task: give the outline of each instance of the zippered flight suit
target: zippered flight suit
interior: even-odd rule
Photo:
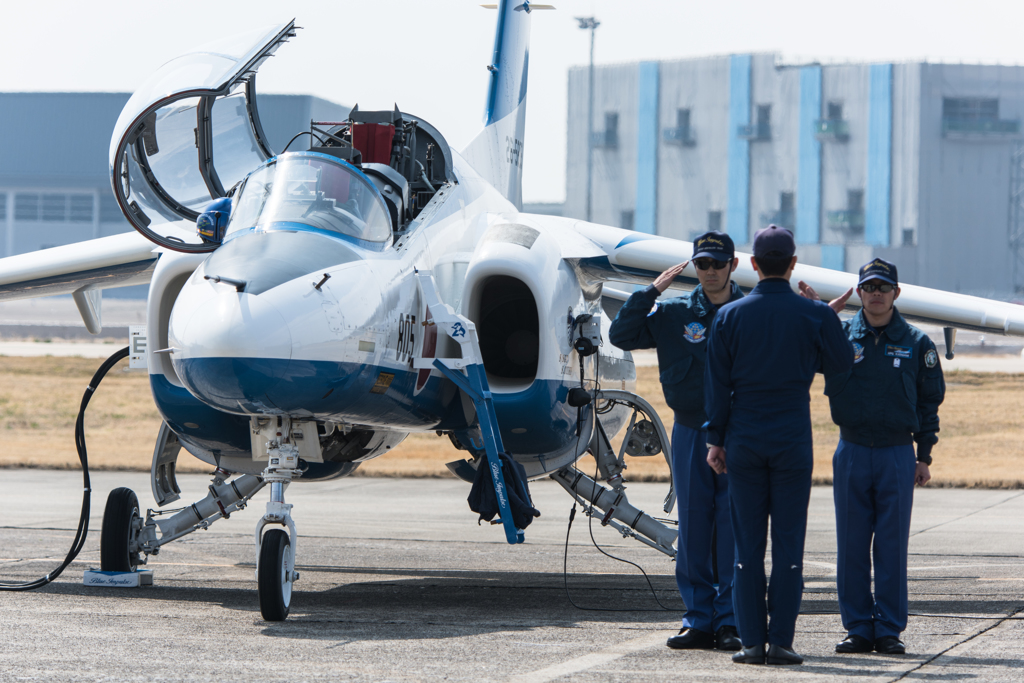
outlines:
[[[813,460],[809,389],[816,371],[823,366],[832,374],[847,371],[852,365],[852,349],[837,315],[824,303],[799,297],[784,278],[765,278],[742,300],[722,306],[710,330],[705,383],[709,445],[725,446],[732,522],[736,546],[733,596],[739,635],[745,648],[771,644],[791,649],[802,592],[802,564]],[[771,517],[772,571],[770,583],[766,586],[764,558]]]
[[[609,338],[611,343],[625,350],[657,348],[660,377],[667,404],[673,409],[675,418],[672,434],[672,471],[679,521],[679,540],[676,561],[676,582],[687,610],[682,621],[683,627],[713,633],[723,626],[735,626],[732,595],[733,555],[734,544],[728,502],[728,475],[716,475],[707,463],[706,439],[702,427],[706,419],[704,407],[704,368],[706,360],[707,330],[717,311],[699,285],[689,294],[657,302],[659,291],[652,285],[631,295],[612,323]],[[714,584],[711,549],[714,532],[717,552],[718,586]],[[731,282],[731,302],[744,296],[736,284]]]
[[[935,346],[925,333],[907,323],[894,307],[892,319],[882,331],[867,324],[862,311],[844,323],[844,329],[855,348],[851,370],[826,376],[825,394],[829,397],[833,421],[840,426],[841,439],[833,459],[834,483],[838,549],[837,586],[842,623],[848,632],[872,641],[889,636],[898,637],[907,626],[908,610],[907,558],[916,465],[913,443],[917,442],[917,459],[928,461],[939,430],[938,409],[944,398],[944,377]],[[871,591],[872,546],[873,550],[875,591]]]

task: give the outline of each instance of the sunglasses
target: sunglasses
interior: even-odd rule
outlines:
[[[865,292],[871,293],[878,291],[882,293],[888,293],[894,290],[895,286],[887,283],[879,284],[867,283],[859,286]]]
[[[729,266],[730,262],[729,260],[724,261],[720,261],[716,259],[708,258],[701,258],[694,260],[695,267],[699,270],[707,270],[712,267],[716,270],[724,269]]]

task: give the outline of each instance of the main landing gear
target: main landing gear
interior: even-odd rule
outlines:
[[[291,437],[304,427],[286,417],[279,417],[269,430],[259,432],[270,437],[266,444],[267,466],[260,476],[246,474],[230,479],[232,473],[217,467],[206,497],[189,506],[173,510],[148,510],[143,520],[136,494],[129,488],[116,488],[108,496],[101,531],[101,570],[107,571],[130,572],[145,564],[149,556],[158,554],[162,546],[199,529],[207,529],[214,522],[244,508],[254,495],[269,483],[271,495],[265,513],[258,523],[255,532],[257,564],[256,575],[261,614],[267,621],[281,621],[287,617],[290,609],[293,584],[300,577],[295,568],[296,531],[290,512],[293,505],[285,503],[284,492],[290,482],[302,474],[299,464],[299,449]],[[173,464],[176,454],[167,444],[168,437],[163,430],[154,456],[153,485],[159,505],[178,499]],[[279,524],[283,529],[265,528]]]

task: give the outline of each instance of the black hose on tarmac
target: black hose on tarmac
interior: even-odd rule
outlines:
[[[77,531],[71,549],[60,566],[45,576],[33,581],[21,583],[9,582],[0,582],[0,591],[22,591],[33,590],[44,586],[57,578],[77,557],[84,545],[87,538],[91,498],[91,485],[89,473],[84,426],[84,415],[92,396],[103,378],[114,365],[129,355],[129,347],[124,347],[113,354],[101,365],[92,378],[83,396],[75,427],[75,442],[82,468],[84,487],[82,509]]]

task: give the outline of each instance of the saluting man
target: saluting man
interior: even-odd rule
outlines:
[[[707,331],[719,307],[744,295],[729,278],[738,263],[731,238],[722,232],[707,232],[694,240],[692,261],[700,284],[691,293],[662,301],[655,301],[690,262],[685,262],[665,271],[650,286],[631,295],[611,324],[609,341],[625,350],[657,348],[661,383],[668,405],[673,409],[675,418],[672,436],[672,469],[679,521],[679,539],[676,567],[676,582],[687,609],[679,634],[668,639],[667,646],[676,649],[716,649],[734,651],[741,648],[735,625],[732,595],[733,555],[734,543],[728,505],[728,475],[716,475],[706,464],[704,388]],[[714,585],[711,548],[713,532],[717,538],[718,587]]]
[[[926,334],[903,319],[894,304],[900,293],[896,265],[876,258],[860,269],[857,292],[863,305],[860,312],[842,325],[854,347],[853,368],[847,371],[826,376],[825,394],[829,397],[833,421],[840,426],[840,439],[833,461],[838,550],[837,587],[842,622],[849,635],[835,647],[837,653],[860,653],[905,654],[905,644],[899,639],[908,621],[908,546],[914,485],[925,485],[930,479],[931,452],[940,429],[937,411],[944,398],[945,384],[936,347]],[[801,283],[803,295],[818,298],[812,289]],[[873,597],[871,587],[872,543],[875,589]]]
[[[706,374],[708,462],[716,472],[729,471],[730,502],[735,545],[734,604],[743,649],[733,655],[733,662],[751,664],[801,664],[803,659],[792,649],[802,590],[802,565],[813,461],[809,389],[816,371],[822,367],[835,374],[852,367],[852,350],[836,313],[823,303],[805,300],[792,291],[789,280],[797,260],[792,232],[772,225],[754,235],[752,262],[760,281],[747,297],[723,307],[710,328]],[[770,517],[771,524],[772,566],[770,583],[766,586],[764,561]]]

